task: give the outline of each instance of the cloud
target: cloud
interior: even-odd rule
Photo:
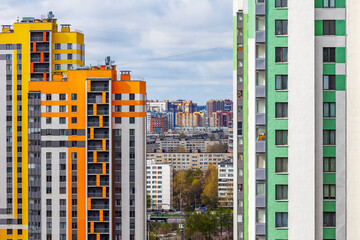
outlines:
[[[173,100],[177,98],[191,99],[203,105],[209,98],[231,98],[232,78],[232,2],[220,0],[104,0],[100,2],[96,0],[81,1],[77,0],[2,0],[0,4],[0,24],[9,24],[14,23],[17,17],[46,15],[48,11],[53,11],[59,23],[71,23],[73,29],[80,29],[85,33],[86,55],[86,64],[95,64],[109,55],[116,60],[119,69],[131,69],[134,77],[143,77],[147,82],[149,99],[168,99]]]

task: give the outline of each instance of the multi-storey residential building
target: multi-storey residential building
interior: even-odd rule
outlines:
[[[219,205],[223,207],[233,207],[233,175],[234,177],[233,168],[233,163],[231,159],[228,159],[218,164],[218,191]]]
[[[173,194],[173,167],[169,164],[162,164],[156,163],[152,160],[147,160],[147,170],[146,174],[147,182],[147,192],[151,197],[152,201],[151,208],[154,209],[159,209],[169,210],[172,208]]]
[[[191,169],[195,169],[199,168],[203,170],[207,169],[207,166],[210,164],[216,165],[232,156],[232,153],[201,153],[194,151],[193,152],[179,153],[167,153],[161,152],[151,153],[147,153],[147,160],[153,160],[157,163],[163,164],[163,163],[167,164],[171,164],[175,170]]]
[[[193,113],[185,112],[179,112],[177,113],[176,114],[176,126],[183,127],[202,127],[203,125],[203,113],[199,112],[191,112]]]
[[[163,139],[156,139],[156,143],[159,147],[159,150],[166,152],[171,152],[179,146],[183,146],[185,148],[189,150],[197,150],[201,152],[205,152],[209,146],[211,146],[215,144],[225,144],[227,143],[222,140],[228,141],[226,139],[216,140],[205,139],[199,138],[189,139],[169,138],[165,138]]]
[[[233,111],[233,101],[229,99],[225,99],[224,102],[224,111],[230,112]]]
[[[175,112],[175,113],[180,111],[183,112],[188,113],[192,113],[197,111],[197,104],[192,102],[191,100],[175,100],[177,101],[173,101],[170,103],[169,110]]]
[[[360,179],[358,157],[358,137],[360,132],[359,97],[360,84],[357,78],[359,71],[358,63],[360,35],[358,29],[360,1],[350,0],[325,0],[303,1],[271,0],[235,0],[233,13],[234,25],[234,135],[233,139],[234,155],[234,238],[239,239],[259,240],[270,239],[357,239],[360,235],[358,216],[360,211],[357,203],[360,191],[357,185]]]
[[[164,133],[168,131],[168,121],[167,116],[162,116],[164,117],[155,118],[151,118],[150,132],[151,131],[153,133]]]
[[[151,100],[147,102],[147,111],[154,112],[156,112],[165,113],[169,111],[169,100],[160,101],[156,100]]]
[[[225,127],[231,127],[233,123],[233,112],[219,111],[215,112],[213,112],[211,120],[213,121],[211,123],[210,121],[210,126]]]
[[[212,116],[212,113],[215,112],[220,111],[224,111],[224,100],[208,100],[206,104],[206,108],[207,116]]]
[[[107,64],[102,66],[70,71],[71,66],[83,64],[83,35],[63,26],[62,31],[58,33],[56,20],[50,13],[48,18],[39,20],[31,18],[25,18],[11,27],[7,25],[0,35],[0,75],[3,93],[0,99],[1,123],[0,134],[3,142],[0,161],[7,170],[0,175],[0,189],[4,195],[0,200],[0,239],[50,239],[54,240],[77,239],[101,240],[116,239],[145,239],[145,130],[146,86],[144,81],[130,81],[129,71],[122,72],[121,79],[117,80],[117,72],[114,66]],[[69,57],[72,53],[72,59],[59,60],[65,55]]]

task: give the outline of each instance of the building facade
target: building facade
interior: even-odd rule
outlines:
[[[169,164],[158,164],[151,160],[147,160],[147,170],[146,174],[147,182],[147,192],[151,197],[152,200],[151,207],[153,209],[161,210],[159,209],[169,210],[172,208],[173,194],[173,167]]]
[[[233,164],[231,159],[228,159],[218,164],[218,192],[219,206],[231,208],[233,207],[233,179],[234,175],[233,170]]]
[[[357,139],[360,129],[357,123],[360,119],[358,102],[360,85],[357,80],[358,70],[358,59],[360,35],[358,29],[359,15],[356,10],[360,8],[360,2],[351,0],[275,1],[235,0],[233,13],[234,55],[233,73],[234,95],[234,114],[233,137],[234,159],[234,235],[236,239],[262,240],[269,239],[356,239],[360,234],[357,216],[360,211],[356,204],[360,191],[356,186],[360,177],[356,172],[359,166],[357,158]]]
[[[219,163],[227,159],[232,156],[232,153],[200,153],[196,152],[180,153],[169,153],[158,152],[154,153],[147,153],[147,160],[152,160],[156,162],[154,163],[161,164],[171,164],[174,170],[196,169],[198,168],[203,170],[207,169],[207,166],[211,164],[218,166]]]
[[[219,127],[232,127],[233,121],[233,112],[219,111],[212,113],[212,117],[211,119],[212,121],[210,126]]]
[[[176,126],[181,127],[202,127],[203,125],[203,113],[199,112],[195,112],[191,113],[187,112],[179,112],[177,113],[176,114]]]
[[[227,144],[226,139],[217,140],[203,139],[188,139],[170,138],[166,138],[164,139],[156,139],[156,143],[159,147],[159,150],[166,152],[172,152],[176,147],[181,146],[189,150],[197,150],[201,152],[206,152],[207,148],[215,144]]]
[[[167,116],[162,116],[164,117],[156,118],[151,118],[151,126],[150,131],[153,133],[164,133],[168,131],[168,121]]]
[[[60,33],[56,21],[50,12],[47,18],[42,19],[26,18],[12,26],[4,26],[0,38],[1,92],[0,107],[2,123],[0,134],[3,140],[1,161],[6,170],[0,179],[0,189],[5,195],[0,201],[0,239],[45,239],[49,240],[86,239],[92,240],[127,239],[144,239],[146,230],[145,222],[145,148],[146,86],[144,81],[130,81],[130,72],[122,72],[121,79],[117,79],[116,67],[109,64],[80,70],[70,70],[83,64],[84,49],[83,34],[76,32],[71,32],[68,25],[62,27]]]

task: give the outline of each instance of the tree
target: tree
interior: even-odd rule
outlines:
[[[223,153],[227,152],[227,144],[220,144],[216,143],[211,145],[210,145],[206,147],[206,152],[217,153]]]
[[[192,213],[188,218],[185,224],[185,234],[187,238],[192,239],[193,239],[192,236],[198,236],[199,231],[206,239],[211,239],[211,234],[214,234],[216,231],[216,216],[213,214],[209,213],[203,214],[205,213]]]
[[[225,232],[228,232],[230,228],[230,226],[232,226],[233,217],[231,209],[219,207],[216,211],[216,218],[218,219],[218,223],[220,227],[220,233],[222,236],[223,230],[224,226],[225,227],[227,231]]]
[[[181,145],[179,145],[175,147],[172,152],[177,153],[185,153],[189,152],[189,150],[183,146]]]
[[[181,132],[179,135],[179,139],[183,139],[187,137],[185,133]]]
[[[211,164],[210,164],[207,169],[204,175],[205,175],[205,183],[204,187],[203,192],[201,195],[201,199],[202,203],[212,208],[216,208],[218,203],[218,172],[217,167]]]
[[[152,206],[152,199],[150,194],[148,193],[146,194],[147,200],[146,198],[147,202],[147,208],[151,208]]]

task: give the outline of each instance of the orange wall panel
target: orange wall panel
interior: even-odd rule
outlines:
[[[97,163],[97,151],[93,151],[93,162],[96,163]]]
[[[91,210],[91,198],[89,198],[87,199],[88,203],[88,210]]]
[[[106,186],[103,186],[103,198],[106,198]]]
[[[37,48],[36,42],[33,42],[33,53],[36,53],[36,46]]]
[[[142,81],[112,81],[112,93],[119,93],[130,94],[128,93],[137,94],[141,94],[146,95],[146,82]]]
[[[43,31],[43,42],[46,42],[46,31]]]
[[[97,116],[97,104],[93,104],[93,116]]]
[[[99,118],[99,127],[102,128],[103,128],[103,115],[100,115]]]
[[[41,52],[40,55],[40,62],[43,63],[44,63],[44,52]]]
[[[102,222],[103,222],[103,212],[102,208],[99,212],[99,221]]]

